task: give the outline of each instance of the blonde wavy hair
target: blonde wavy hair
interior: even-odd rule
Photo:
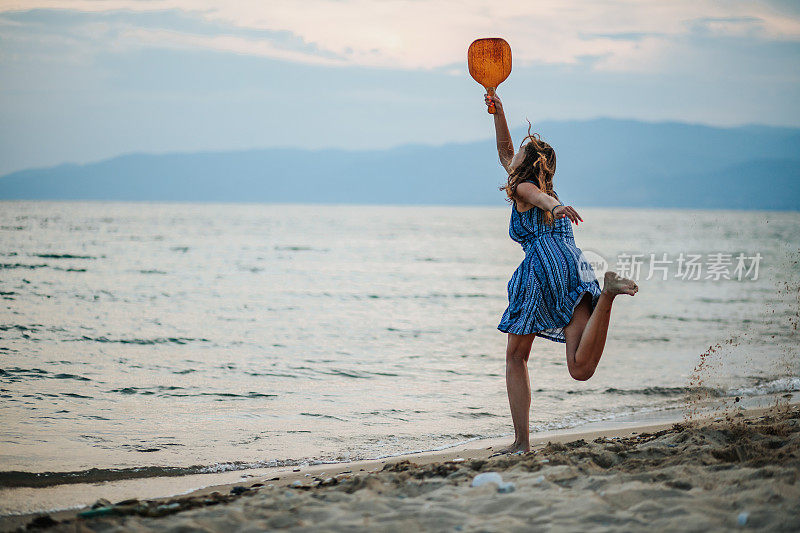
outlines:
[[[532,181],[545,193],[557,199],[557,195],[553,189],[553,178],[556,168],[556,158],[554,150],[547,142],[543,141],[538,133],[531,133],[532,124],[528,121],[529,126],[526,137],[521,141],[519,150],[524,150],[525,155],[521,163],[509,174],[507,183],[499,188],[507,193],[507,201],[511,202],[515,198],[517,186],[524,181]],[[552,214],[543,210],[542,212],[545,224],[553,224]]]

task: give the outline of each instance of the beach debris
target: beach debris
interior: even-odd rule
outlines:
[[[465,459],[460,457],[450,460],[452,461],[449,462],[456,463],[460,463],[465,461]]]
[[[181,502],[171,502],[173,503],[168,503],[160,505],[155,508],[155,513],[152,513],[157,516],[167,514],[171,513],[170,512],[179,510],[181,506]]]
[[[60,522],[54,520],[50,515],[47,514],[38,516],[29,522],[26,527],[28,529],[42,529],[51,527],[56,525]]]
[[[497,491],[500,493],[507,493],[514,492],[515,490],[515,484],[512,482],[502,482],[498,487]]]
[[[127,500],[114,505],[105,499],[100,499],[88,509],[82,512],[78,513],[78,516],[86,518],[108,515],[116,512],[117,507],[121,504],[123,507],[131,503]]]
[[[327,478],[323,479],[315,477],[313,481],[309,483],[305,483],[300,480],[296,480],[289,484],[287,488],[308,490],[314,488],[322,486],[335,485],[340,481],[335,478]]]
[[[533,480],[533,484],[537,484],[537,485],[542,483],[546,480],[545,479],[544,475],[540,475]]]
[[[114,506],[106,506],[94,508],[84,511],[78,513],[77,516],[83,518],[93,518],[93,517],[109,515],[114,513]]]
[[[108,507],[112,505],[110,501],[106,499],[102,498],[99,498],[91,507],[91,509],[95,509],[103,507]]]
[[[424,479],[434,477],[446,477],[459,470],[459,466],[449,461],[444,463],[430,463],[421,465],[407,460],[384,464],[382,472],[393,472],[398,473],[407,472],[416,479]]]
[[[497,491],[501,493],[507,493],[515,491],[515,486],[513,482],[504,482],[500,474],[496,472],[486,472],[476,475],[473,479],[471,485],[473,487],[479,487],[491,483],[495,483],[497,486]]]
[[[408,460],[401,460],[401,461],[385,464],[382,471],[393,472],[403,472],[417,469],[421,468],[419,464],[412,462]]]
[[[500,474],[496,472],[485,472],[476,475],[473,479],[471,485],[473,487],[479,487],[489,483],[494,483],[498,485],[503,482],[502,478]]]
[[[383,471],[397,472],[401,472],[419,468],[421,466],[416,463],[412,462],[408,460],[402,460],[397,462],[387,464],[383,467]]]
[[[516,456],[523,455],[527,452],[522,451],[524,450],[520,450],[515,452],[511,452],[499,451],[489,455],[489,458],[506,455],[514,455]]]
[[[749,516],[750,512],[744,511],[740,513],[739,514],[737,518],[737,522],[739,526],[745,526],[747,523]]]
[[[691,490],[693,487],[691,483],[685,480],[677,479],[678,480],[673,480],[666,482],[667,486],[681,490]]]
[[[159,517],[185,510],[200,507],[230,502],[242,495],[255,494],[256,490],[242,486],[234,486],[228,494],[224,495],[216,491],[210,494],[172,498],[166,501],[152,500],[141,501],[135,498],[121,501],[115,504],[110,504],[106,499],[100,499],[89,509],[77,513],[77,517],[81,519],[89,519],[107,516],[122,516],[135,515],[149,517]]]

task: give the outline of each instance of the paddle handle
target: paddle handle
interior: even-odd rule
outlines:
[[[494,104],[494,102],[493,102],[488,106],[487,110],[489,114],[495,114],[496,112],[496,108]],[[495,88],[490,86],[487,90],[487,91],[490,97],[493,97],[495,93]]]

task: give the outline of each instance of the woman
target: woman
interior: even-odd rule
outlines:
[[[592,376],[601,358],[606,338],[614,298],[621,294],[635,295],[639,287],[631,280],[622,278],[612,271],[606,272],[602,291],[591,267],[575,244],[571,224],[584,221],[575,209],[560,202],[553,188],[556,157],[552,147],[529,131],[515,155],[500,97],[485,94],[486,105],[494,103],[496,110],[494,117],[498,151],[501,163],[508,173],[508,183],[502,187],[512,204],[509,234],[525,250],[525,258],[513,274],[508,284],[509,304],[497,328],[508,334],[506,357],[506,384],[515,433],[515,442],[497,453],[520,453],[529,451],[529,416],[531,393],[527,363],[535,336],[566,344],[566,356],[569,373],[574,379],[584,381]]]

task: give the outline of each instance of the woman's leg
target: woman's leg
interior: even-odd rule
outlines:
[[[610,320],[612,306],[614,298],[620,294],[635,295],[638,290],[636,283],[631,280],[620,277],[614,271],[610,271],[605,274],[603,290],[592,313],[589,294],[585,294],[577,306],[570,322],[564,329],[566,343],[567,361],[570,374],[574,379],[582,381],[588,380],[593,374],[601,358],[605,343]]]
[[[515,431],[515,441],[510,445],[496,453],[512,453],[518,451],[526,451],[530,450],[529,437],[529,416],[531,401],[531,389],[527,364],[535,334],[525,335],[508,334],[508,341],[506,355],[506,381],[508,397]]]

